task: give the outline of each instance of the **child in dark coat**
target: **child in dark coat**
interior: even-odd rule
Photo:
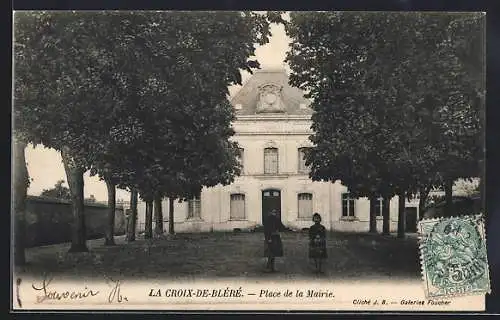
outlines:
[[[271,272],[275,272],[275,257],[283,257],[283,247],[279,231],[283,231],[288,229],[282,224],[280,219],[277,214],[277,210],[272,210],[267,216],[264,222],[265,248],[264,255],[268,258],[266,267],[266,271]]]
[[[309,258],[313,259],[315,263],[316,272],[321,273],[322,271],[321,269],[323,260],[327,258],[326,243],[326,229],[321,223],[321,217],[319,213],[314,213],[313,218],[314,224],[309,229]]]

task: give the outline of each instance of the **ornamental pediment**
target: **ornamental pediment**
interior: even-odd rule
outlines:
[[[254,116],[259,118],[276,117],[289,115],[296,116],[309,116],[313,114],[312,109],[308,107],[309,102],[304,96],[304,92],[298,88],[294,87],[290,85],[288,75],[284,69],[276,70],[256,70],[252,76],[235,95],[231,100],[231,104],[234,106],[237,116]]]
[[[285,113],[285,107],[282,99],[282,95],[283,87],[275,84],[266,84],[258,87],[258,95],[259,93],[256,109],[256,113]]]

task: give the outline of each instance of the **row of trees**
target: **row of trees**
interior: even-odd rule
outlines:
[[[238,145],[228,140],[234,133],[230,125],[234,115],[227,99],[228,85],[241,83],[240,69],[258,68],[258,62],[249,60],[257,45],[267,43],[270,35],[268,17],[262,14],[235,12],[202,13],[196,12],[24,12],[15,14],[14,54],[15,58],[14,129],[15,184],[14,191],[16,220],[15,263],[24,263],[24,204],[29,183],[23,151],[28,144],[41,145],[60,151],[70,188],[74,220],[70,252],[87,251],[83,194],[83,174],[89,170],[107,183],[109,208],[106,244],[113,244],[116,187],[130,191],[132,213],[130,230],[135,231],[138,195],[147,203],[147,221],[151,221],[153,202],[160,203],[165,196],[170,199],[170,232],[173,232],[173,200],[194,197],[203,187],[231,183],[235,175],[239,175]]]
[[[29,182],[24,155],[26,144],[40,144],[61,152],[71,195],[74,219],[71,251],[86,251],[83,174],[87,171],[105,181],[108,188],[109,218],[105,244],[113,244],[116,187],[131,191],[130,241],[134,240],[138,195],[146,202],[146,236],[151,237],[153,205],[160,211],[163,196],[170,199],[169,231],[173,232],[173,206],[175,199],[193,198],[204,187],[231,183],[239,173],[238,146],[230,141],[234,113],[227,99],[229,85],[241,82],[240,70],[258,67],[258,63],[249,59],[257,45],[268,42],[270,22],[283,23],[292,43],[286,59],[292,70],[291,83],[307,92],[313,103],[313,149],[307,155],[307,163],[312,166],[311,177],[315,180],[342,181],[354,195],[388,199],[395,195],[403,199],[419,191],[422,203],[432,187],[443,185],[450,202],[452,181],[480,175],[478,161],[483,155],[481,118],[484,101],[484,55],[478,48],[484,47],[484,16],[471,14],[375,13],[330,12],[326,13],[294,12],[286,22],[279,13],[199,12],[24,12],[15,14],[14,69],[14,209],[16,216],[15,263],[24,263],[24,205]],[[399,234],[404,234],[404,201],[400,201]],[[389,232],[389,208],[383,207],[384,232]],[[375,231],[373,204],[370,231]]]
[[[63,185],[66,182],[63,180],[58,180],[54,186],[54,187],[49,189],[45,189],[41,192],[40,196],[45,197],[66,200],[71,200],[71,193],[69,188]],[[96,201],[95,196],[90,194],[89,198],[85,198],[83,202],[90,203],[95,203]]]
[[[331,12],[327,13],[293,12],[289,21],[282,21],[293,42],[286,58],[292,70],[291,83],[308,92],[314,110],[311,141],[316,145],[307,155],[307,163],[312,166],[311,179],[329,181],[341,180],[355,196],[367,196],[373,201],[382,196],[386,205],[383,209],[383,232],[389,233],[389,199],[396,194],[400,198],[398,236],[404,236],[404,201],[413,194],[420,193],[420,203],[424,204],[430,190],[435,187],[445,187],[447,207],[451,210],[453,180],[481,176],[483,152],[482,120],[485,90],[484,77],[484,15],[468,13],[440,14],[418,13]],[[370,230],[376,233],[375,212],[372,204]]]

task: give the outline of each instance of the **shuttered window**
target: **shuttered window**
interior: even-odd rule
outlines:
[[[267,174],[277,174],[278,172],[278,149],[276,148],[268,148],[264,149],[264,173]]]
[[[241,165],[241,172],[243,175],[244,169],[244,150],[243,148],[239,148],[240,156],[239,154],[238,159]]]
[[[243,194],[231,194],[230,199],[230,219],[233,220],[244,220],[245,218],[245,195]]]
[[[312,203],[312,194],[308,193],[301,193],[299,194],[298,195],[298,217],[301,219],[312,219],[313,208]]]
[[[303,147],[298,149],[298,172],[301,173],[308,173],[309,171],[309,167],[307,166],[306,165],[305,153],[308,148]]]

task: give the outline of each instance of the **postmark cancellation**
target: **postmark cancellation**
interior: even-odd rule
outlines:
[[[467,216],[433,219],[423,219],[418,226],[420,237],[420,249],[422,273],[427,298],[436,297],[446,297],[485,294],[490,292],[490,278],[487,257],[485,228],[482,215],[472,215]]]

